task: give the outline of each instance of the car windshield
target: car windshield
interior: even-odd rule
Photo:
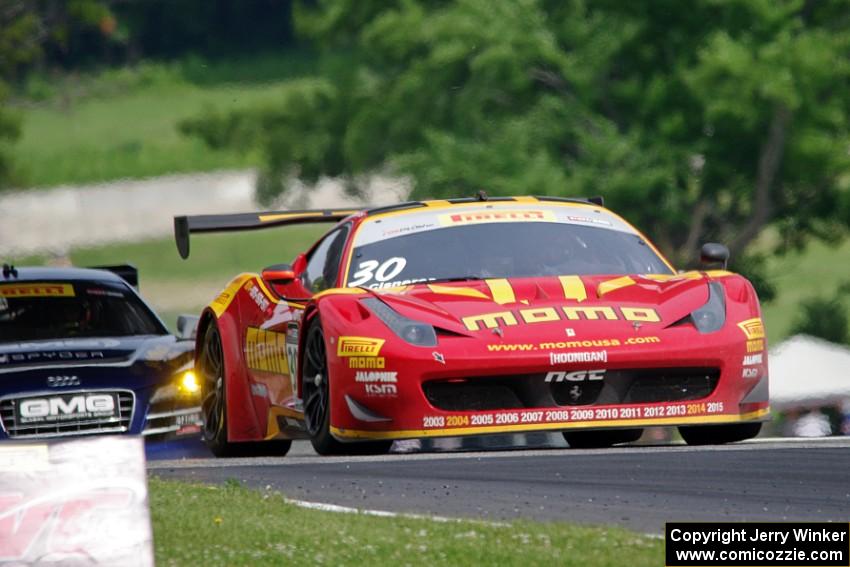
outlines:
[[[83,337],[100,337],[167,334],[166,330],[145,304],[131,291],[121,284],[112,282],[92,281],[52,282],[21,282],[0,284],[0,343],[22,341]]]
[[[431,228],[410,234],[390,237],[355,246],[346,285],[379,288],[419,282],[473,278],[499,278],[556,275],[579,275],[672,274],[671,270],[649,245],[637,233],[596,226],[555,222],[490,222],[453,227]]]

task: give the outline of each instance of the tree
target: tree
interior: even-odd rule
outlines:
[[[850,343],[850,334],[846,306],[840,295],[837,294],[831,298],[813,297],[802,302],[793,324],[791,334],[805,334],[821,338],[834,343],[845,344]]]
[[[721,0],[630,2],[615,0],[532,0],[382,1],[340,0],[302,4],[296,12],[296,28],[324,51],[323,64],[315,77],[293,84],[278,107],[194,118],[184,129],[225,146],[260,145],[266,156],[262,181],[267,201],[285,188],[287,180],[324,174],[345,177],[356,193],[358,175],[384,168],[415,179],[414,198],[466,195],[483,188],[491,194],[604,195],[608,202],[654,236],[664,250],[680,262],[693,258],[702,241],[725,241],[737,257],[770,225],[782,235],[775,249],[803,246],[809,237],[838,240],[850,226],[848,110],[850,106],[850,14],[840,0]]]
[[[18,117],[3,106],[10,89],[6,83],[15,80],[27,68],[42,57],[46,48],[57,50],[67,45],[68,38],[75,30],[93,28],[105,33],[109,31],[108,25],[111,14],[103,2],[96,0],[1,0],[0,5],[0,91],[0,189],[4,188],[12,181],[13,165],[7,149],[21,135]]]

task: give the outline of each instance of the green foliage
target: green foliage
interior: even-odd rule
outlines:
[[[172,62],[145,62],[135,66],[58,76],[31,74],[29,80],[40,83],[43,100],[37,104],[16,97],[8,113],[21,118],[21,137],[9,152],[15,163],[16,186],[21,187],[94,182],[154,176],[172,173],[255,167],[261,164],[260,150],[248,143],[244,151],[213,150],[200,139],[181,135],[176,125],[205,108],[213,108],[222,115],[227,110],[267,107],[279,99],[286,89],[285,80],[303,73],[310,65],[310,54],[305,52],[265,53],[249,59],[210,60],[194,57]]]
[[[7,80],[18,78],[20,74],[45,57],[58,57],[69,52],[75,45],[77,37],[94,32],[107,38],[112,32],[113,16],[104,0],[4,0],[0,14],[0,28],[3,32],[0,36],[0,76]]]
[[[835,343],[846,344],[850,343],[850,328],[848,324],[847,309],[844,298],[837,294],[831,297],[814,297],[804,300],[801,304],[791,331],[792,334],[805,334],[821,338]]]
[[[847,114],[850,107],[850,34],[845,33],[850,19],[842,1],[701,0],[685,4],[672,0],[645,3],[530,0],[386,1],[305,2],[296,9],[296,29],[326,53],[354,53],[355,63],[339,69],[327,64],[314,79],[291,84],[292,91],[273,108],[200,116],[186,129],[217,145],[244,148],[246,143],[260,147],[265,157],[261,188],[268,201],[297,177],[314,178],[317,173],[346,176],[356,190],[357,175],[385,168],[414,177],[414,197],[458,196],[483,188],[492,194],[604,195],[610,204],[652,235],[666,252],[680,261],[691,257],[704,240],[727,241],[735,257],[768,226],[778,226],[783,236],[778,249],[799,248],[810,237],[835,240],[844,237],[850,224],[849,170]],[[260,134],[245,140],[244,124],[259,125]]]
[[[850,240],[845,240],[841,245],[835,246],[819,242],[812,242],[803,252],[791,251],[786,254],[769,257],[766,261],[768,281],[777,288],[777,297],[770,303],[762,306],[765,324],[770,344],[777,344],[779,340],[789,335],[801,303],[815,294],[829,296],[838,292],[850,297],[850,290],[841,291],[841,282],[847,279],[848,275],[847,267],[850,263]],[[845,305],[844,313],[850,318],[850,300]]]
[[[0,190],[11,184],[15,171],[9,147],[20,137],[20,119],[7,108],[8,89],[6,82],[17,77],[20,70],[35,63],[43,56],[45,48],[61,49],[67,45],[67,38],[73,30],[94,26],[109,16],[109,11],[100,0],[45,0],[41,2],[30,2],[26,0],[7,0],[0,7],[0,90]]]
[[[291,6],[290,0],[182,0],[178,1],[154,1],[112,2],[119,28],[125,37],[126,54],[131,59],[140,54],[145,57],[174,58],[196,53],[215,57],[252,54],[259,51],[291,46],[293,41]]]

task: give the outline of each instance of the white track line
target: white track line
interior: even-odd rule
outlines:
[[[341,513],[358,514],[381,517],[415,519],[429,520],[437,522],[462,522],[462,521],[496,527],[507,527],[510,525],[502,522],[493,522],[475,519],[454,518],[436,515],[427,515],[411,513],[400,513],[382,510],[356,508],[332,504],[299,500],[284,497],[285,502],[301,508],[330,512]]]
[[[398,513],[384,510],[364,509],[324,503],[299,500],[284,497],[285,502],[301,508],[326,512],[356,514],[380,517],[413,519],[420,520],[427,520],[444,523],[455,522],[465,522],[492,527],[510,527],[510,524],[503,522],[496,522],[477,519],[448,517],[436,515],[427,515],[411,513]],[[665,535],[654,533],[638,533],[649,539],[664,539]]]

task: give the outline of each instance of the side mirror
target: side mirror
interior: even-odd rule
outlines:
[[[292,268],[295,272],[300,273],[306,268],[307,261],[305,253],[301,253],[293,260]]]
[[[700,260],[703,267],[708,267],[714,264],[721,264],[723,269],[727,268],[727,264],[730,254],[729,250],[725,245],[717,243],[706,243],[701,247]]]
[[[262,272],[262,278],[270,283],[283,284],[288,283],[295,279],[295,272],[289,264],[277,264],[264,268]]]
[[[196,337],[198,324],[200,317],[195,315],[182,314],[177,317],[177,335],[178,339],[187,340],[194,340]]]

